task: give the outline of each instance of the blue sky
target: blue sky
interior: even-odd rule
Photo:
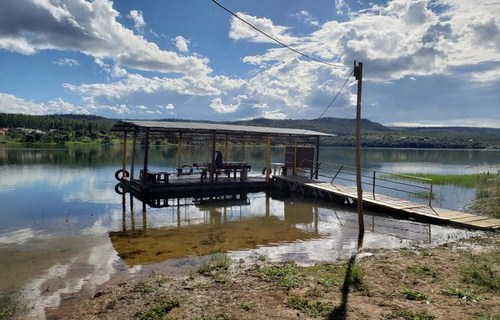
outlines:
[[[500,127],[500,3],[495,0],[395,0],[391,1],[301,0],[220,0],[223,4],[263,30],[309,55],[345,66],[335,68],[299,57],[294,53],[273,43],[230,16],[209,0],[129,1],[93,0],[3,0],[0,6],[0,112],[36,114],[65,113],[85,113],[117,118],[170,118],[232,120],[260,117],[275,118],[314,118],[320,115],[349,74],[354,58],[364,62],[365,73],[363,117],[387,124],[412,125],[458,125]],[[354,78],[325,116],[350,118],[354,116],[355,86]]]

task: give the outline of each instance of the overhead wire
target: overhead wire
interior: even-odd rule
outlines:
[[[348,75],[345,80],[343,84],[336,94],[332,100],[323,111],[318,118],[318,119],[324,116],[324,115],[335,103],[340,94],[343,90],[349,81],[350,77],[354,74],[354,70],[352,70]]]
[[[241,17],[236,13],[224,6],[217,0],[210,0],[215,4],[221,8],[240,21],[251,27],[251,28],[275,42],[283,47],[288,49],[297,54],[312,61],[324,64],[334,68],[343,69],[348,68],[347,66],[338,64],[331,63],[322,59],[317,58],[309,55],[298,50],[288,45],[275,37],[260,29],[251,23]],[[342,86],[332,100],[318,118],[321,118],[334,104],[347,84],[350,77],[354,74],[354,70],[352,70],[347,77],[344,82]]]
[[[251,23],[246,20],[242,18],[236,13],[224,6],[217,0],[210,0],[215,4],[221,8],[240,21],[251,27],[251,28],[265,36],[273,41],[299,55],[310,60],[327,65],[334,68],[348,68],[344,65],[332,63],[319,58],[317,58],[302,52],[288,45],[275,37],[260,29]]]

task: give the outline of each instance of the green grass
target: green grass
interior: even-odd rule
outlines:
[[[449,288],[441,291],[442,294],[449,296],[456,297],[463,300],[470,301],[477,301],[478,299],[469,291],[456,288]]]
[[[147,311],[140,313],[136,314],[136,319],[143,320],[156,320],[165,319],[165,316],[173,309],[177,307],[179,307],[179,302],[175,299],[166,299],[168,300],[163,301]]]
[[[455,174],[440,174],[418,173],[405,173],[403,174],[390,174],[389,177],[393,179],[400,179],[411,180],[419,182],[422,182],[421,178],[426,179],[431,179],[434,185],[452,185],[470,188],[475,188],[487,175],[483,173],[477,174],[465,174],[461,175]]]
[[[429,192],[427,191],[423,191],[421,192],[417,192],[412,194],[417,198],[424,199],[429,199]],[[433,201],[436,197],[436,195],[433,191],[431,194],[431,198]]]
[[[354,264],[351,270],[351,273],[349,279],[348,277],[349,285],[352,287],[358,290],[362,290],[363,289],[364,279],[364,273],[362,269],[359,265],[355,264]]]
[[[208,262],[203,264],[199,267],[198,272],[201,274],[207,275],[212,273],[214,271],[227,271],[231,265],[233,263],[232,262],[231,258],[224,254],[216,254],[212,256]]]
[[[406,299],[410,300],[423,301],[428,300],[428,296],[425,294],[418,291],[407,288],[403,288],[401,291],[401,292],[405,297]]]
[[[408,266],[407,269],[410,272],[415,274],[419,276],[426,276],[434,278],[437,278],[437,272],[432,268],[427,266],[415,265],[413,266]]]
[[[314,317],[324,316],[328,314],[332,310],[332,306],[326,303],[318,301],[313,301],[297,296],[291,296],[288,300],[287,305],[291,308],[301,311],[309,316]]]
[[[490,175],[480,181],[476,190],[476,198],[470,207],[471,210],[482,215],[492,216],[493,217],[500,218],[500,176]]]
[[[267,278],[275,282],[280,286],[288,289],[295,288],[299,286],[301,282],[301,277],[299,273],[299,269],[296,264],[292,263],[285,263],[283,264],[266,267],[261,270]]]
[[[10,293],[4,293],[0,292],[0,320],[9,320],[13,318],[17,313],[21,311],[20,309],[20,305],[16,294]]]
[[[500,265],[500,252],[496,252],[488,255],[471,256],[469,263],[462,268],[462,273],[464,282],[474,284],[491,291],[500,292],[500,270],[497,265]]]
[[[431,320],[435,319],[435,316],[430,315],[423,311],[416,312],[408,310],[402,310],[400,311],[395,311],[389,314],[385,315],[383,319],[386,320]]]

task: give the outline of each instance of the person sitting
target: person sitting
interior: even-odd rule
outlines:
[[[221,152],[220,151],[216,151],[215,160],[214,159],[215,164],[215,168],[218,169],[222,168],[223,166],[223,156]]]

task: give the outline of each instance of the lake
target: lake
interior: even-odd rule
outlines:
[[[0,293],[20,292],[29,305],[30,315],[34,319],[43,318],[43,308],[57,306],[63,297],[79,292],[90,292],[110,279],[157,270],[173,273],[194,270],[212,253],[225,252],[234,259],[242,259],[249,262],[264,257],[271,261],[295,261],[302,264],[334,261],[349,255],[357,244],[357,217],[354,208],[325,202],[287,196],[277,193],[251,193],[213,203],[206,203],[185,199],[168,208],[151,208],[129,194],[116,194],[114,173],[121,165],[121,148],[117,146],[97,146],[62,148],[25,148],[0,146]],[[365,172],[369,177],[370,172],[439,173],[471,173],[500,170],[500,151],[367,149],[364,153]],[[466,230],[397,219],[382,213],[365,212],[366,229],[365,248],[398,248],[419,245],[438,244],[479,234]],[[175,147],[153,146],[150,158],[152,168],[174,168],[180,155],[183,163],[206,161],[207,150],[202,147],[185,148],[180,154]],[[436,186],[434,206],[463,210],[476,194],[474,189],[451,186]],[[332,175],[339,165],[352,165],[354,153],[351,148],[324,147],[321,151],[322,170]],[[245,151],[232,147],[226,156],[231,160],[244,160],[252,164],[253,174],[260,174],[264,150],[254,147]],[[284,151],[273,149],[273,160],[280,162]]]

